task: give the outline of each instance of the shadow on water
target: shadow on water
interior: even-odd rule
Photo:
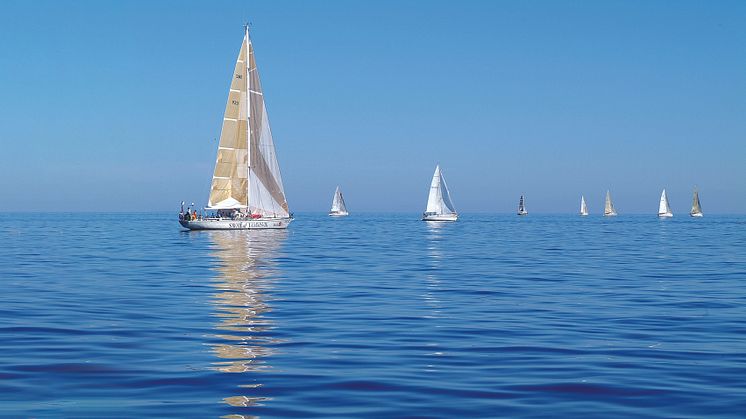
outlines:
[[[214,296],[215,316],[220,320],[214,325],[215,333],[212,337],[212,351],[219,360],[213,363],[215,370],[228,374],[242,374],[245,383],[237,385],[246,393],[223,398],[224,402],[233,407],[246,407],[259,405],[271,399],[251,393],[262,386],[259,374],[271,368],[267,358],[273,354],[272,346],[278,342],[272,335],[273,323],[264,316],[271,310],[271,295],[273,279],[277,277],[277,268],[273,258],[287,237],[286,230],[262,230],[258,231],[213,231],[208,233],[215,246],[214,255],[219,262],[217,269],[218,274],[214,284],[216,291]]]

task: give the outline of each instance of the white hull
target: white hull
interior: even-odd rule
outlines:
[[[528,215],[528,213],[526,212],[518,212],[517,215],[522,216]]]
[[[604,216],[607,217],[617,216],[617,213],[615,212],[611,213],[605,213]]]
[[[669,212],[670,213],[659,213],[658,216],[660,218],[668,218],[673,217],[673,214]]]
[[[700,218],[698,217],[703,217],[703,213],[694,213],[690,214],[691,217],[695,217]]]
[[[293,220],[289,218],[272,218],[247,220],[217,219],[209,218],[207,219],[189,221],[179,220],[181,226],[190,230],[242,230],[265,229],[286,229]]]
[[[328,215],[331,217],[342,217],[347,216],[350,214],[347,212],[330,212]]]
[[[424,221],[457,221],[458,216],[456,215],[458,214],[436,214],[432,215],[424,215],[422,219]]]

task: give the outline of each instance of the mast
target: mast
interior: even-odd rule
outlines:
[[[246,80],[247,118],[246,128],[247,148],[248,152],[247,161],[247,177],[248,181],[246,185],[247,205],[250,212],[251,192],[251,156],[252,152],[251,141],[251,103],[250,96],[251,88],[250,65],[250,49],[249,26],[247,21],[244,25],[245,34],[244,41],[244,46],[246,50],[246,63],[244,76]]]

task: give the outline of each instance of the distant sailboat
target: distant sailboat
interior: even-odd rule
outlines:
[[[232,75],[228,98],[222,123],[222,129],[208,202],[207,210],[215,211],[217,216],[201,218],[189,213],[179,215],[179,221],[182,226],[191,230],[238,229],[286,229],[292,220],[285,195],[261,86],[252,42],[246,25],[245,33]]]
[[[658,215],[660,217],[668,218],[673,216],[668,201],[665,189],[663,189],[660,199]]]
[[[349,215],[339,186],[337,186],[333,199],[332,206],[328,216],[340,217]]]
[[[690,212],[690,216],[695,217],[703,217],[703,213],[700,204],[700,202],[697,189],[695,189],[694,192],[693,199],[692,208]]]
[[[448,188],[439,165],[437,165],[431,182],[426,211],[423,215],[422,221],[456,221],[458,217],[453,204],[451,200]]]
[[[520,197],[517,215],[521,216],[525,215],[529,214],[528,213],[525,207],[525,202],[524,197],[522,194]]]
[[[584,196],[581,195],[580,214],[582,216],[586,216],[588,215],[588,211],[585,199],[584,200]]]
[[[611,199],[610,192],[608,189],[605,200],[605,203],[604,216],[616,216],[617,214],[614,207]]]

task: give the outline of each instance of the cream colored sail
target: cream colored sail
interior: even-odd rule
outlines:
[[[695,189],[694,193],[693,198],[692,208],[690,212],[690,215],[694,217],[702,217],[703,215],[698,194],[698,191]]]
[[[210,209],[240,208],[265,217],[284,218],[290,216],[277,159],[253,47],[247,28],[237,61],[228,97],[218,153],[208,205]]]
[[[247,88],[247,72],[246,68],[248,44],[247,39],[247,34],[242,44],[236,63],[226,105],[215,166],[208,203],[208,209],[233,209],[248,208],[248,177],[249,173],[248,164],[248,111]]]
[[[604,216],[616,216],[617,214],[614,207],[611,199],[610,192],[608,189],[607,192],[605,202]]]

